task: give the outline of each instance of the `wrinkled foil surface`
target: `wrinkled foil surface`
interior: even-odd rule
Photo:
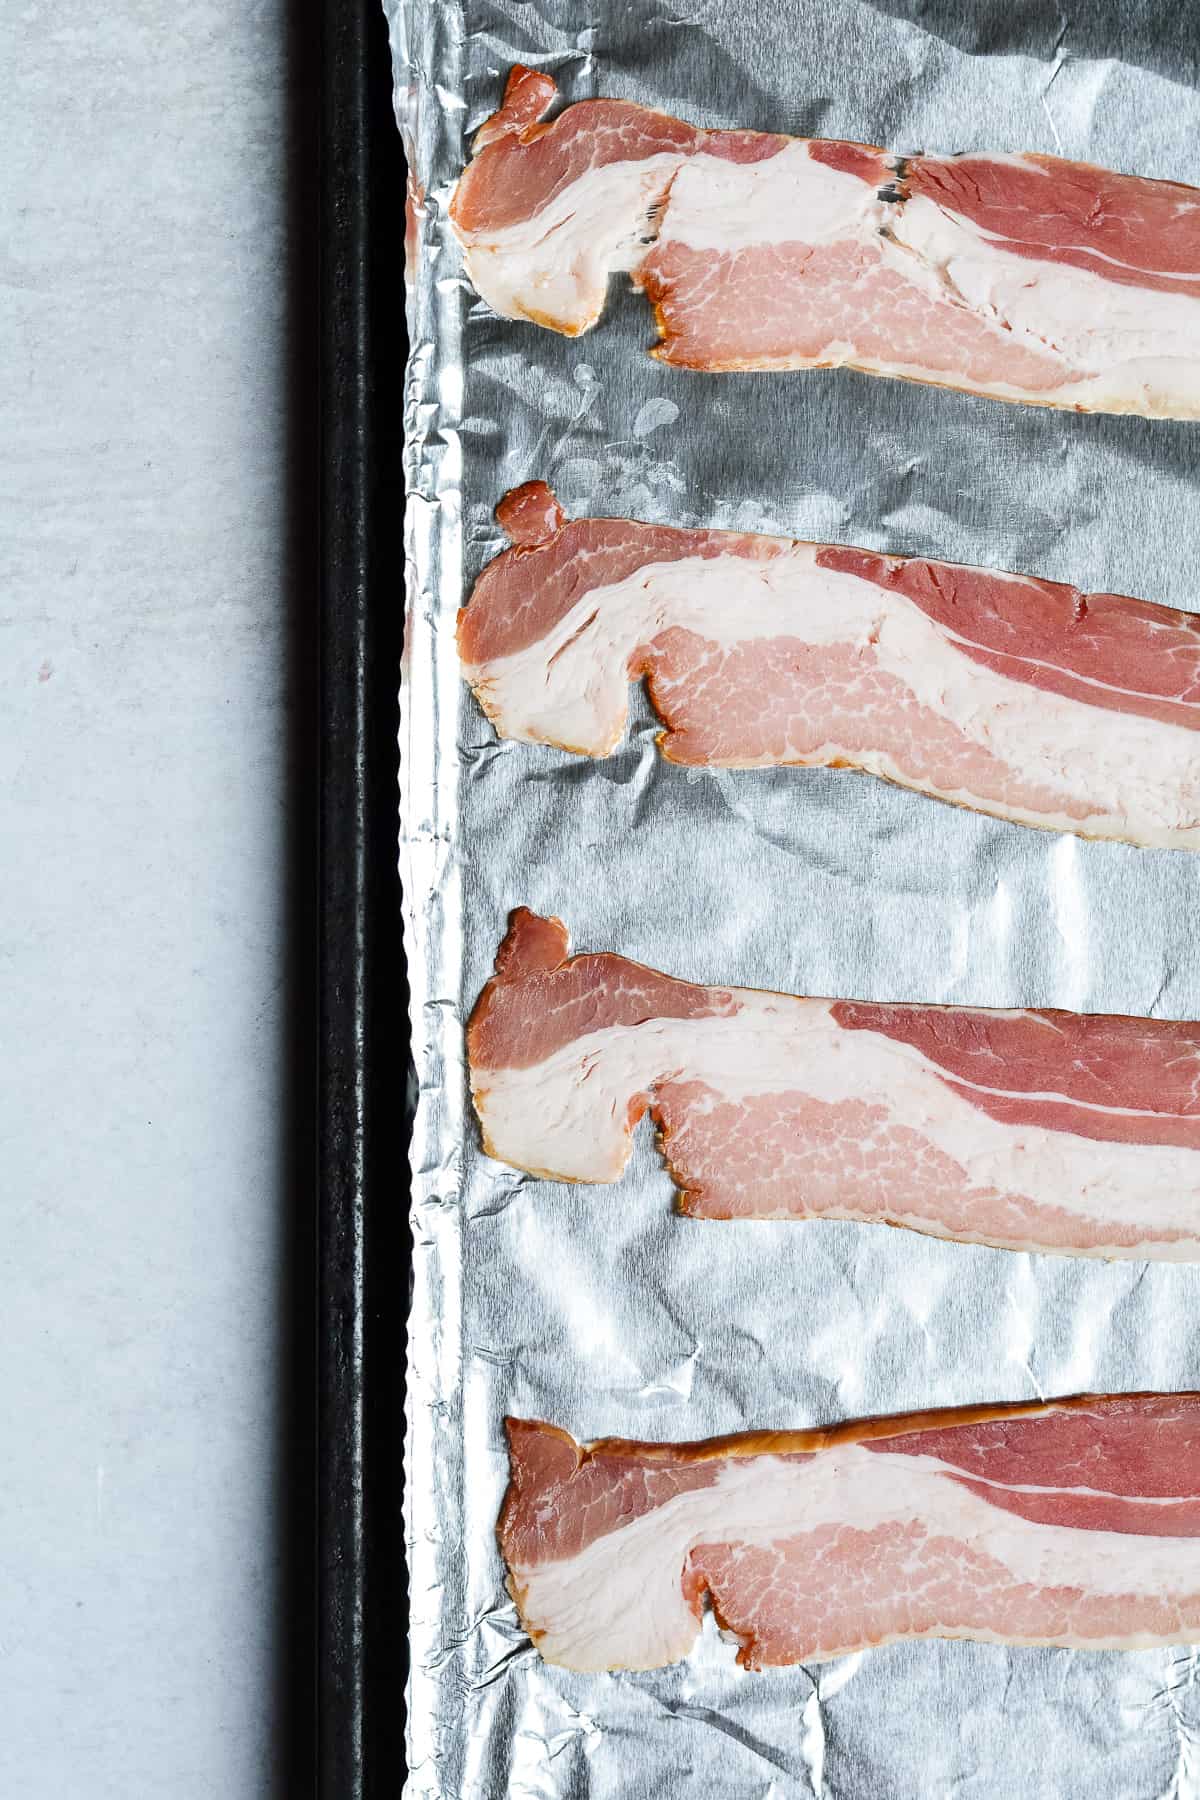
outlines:
[[[851,773],[825,771],[692,772],[660,760],[644,698],[621,750],[602,762],[497,740],[459,678],[454,616],[482,565],[503,546],[492,507],[512,485],[545,477],[569,511],[787,534],[1018,570],[1194,609],[1200,602],[1200,426],[1042,411],[840,371],[706,377],[653,362],[651,309],[619,278],[602,326],[575,342],[491,315],[468,287],[446,209],[471,133],[494,109],[515,60],[552,71],[567,101],[600,94],[656,105],[699,123],[860,139],[902,150],[1033,149],[1194,183],[1200,134],[1200,9],[1171,0],[1056,6],[1037,0],[607,0],[388,0],[399,118],[409,150],[408,605],[403,697],[401,850],[420,1100],[413,1151],[415,1274],[409,1375],[407,1532],[412,1585],[409,1794],[425,1797],[677,1796],[1175,1800],[1200,1795],[1200,1690],[1195,1652],[1076,1653],[929,1640],[758,1676],[743,1673],[709,1620],[691,1659],[661,1672],[582,1676],[543,1664],[509,1602],[493,1529],[507,1480],[505,1413],[551,1420],[581,1438],[689,1439],[747,1428],[797,1428],[893,1410],[1073,1393],[1200,1386],[1200,1269],[1026,1256],[845,1223],[716,1223],[679,1219],[646,1123],[626,1178],[606,1189],[528,1179],[482,1155],[467,1087],[462,1030],[515,904],[563,916],[579,949],[615,949],[682,977],[821,995],[1200,1016],[1199,858],[1082,841],[996,822]]]

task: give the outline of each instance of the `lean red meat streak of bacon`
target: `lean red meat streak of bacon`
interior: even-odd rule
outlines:
[[[1008,399],[1085,410],[1174,418],[1200,417],[1200,190],[1037,154],[894,157],[872,146],[746,131],[703,130],[657,111],[619,100],[582,101],[541,124],[558,91],[552,77],[517,67],[500,110],[477,135],[475,157],[459,182],[450,211],[476,289],[496,312],[576,336],[598,322],[612,273],[627,271],[655,305],[663,361],[710,371],[848,366]]]
[[[1054,1011],[1009,1011],[804,998],[756,990],[694,985],[613,954],[570,955],[565,925],[518,908],[467,1029],[471,1083],[486,1150],[499,1160],[549,1179],[611,1184],[625,1169],[636,1123],[650,1111],[685,1214],[708,1219],[837,1219],[898,1224],[941,1237],[1022,1250],[1159,1260],[1200,1260],[1200,1024]]]
[[[705,1603],[750,1669],[823,1659],[904,1638],[936,1636],[1086,1648],[1139,1648],[1200,1640],[1200,1394],[1104,1396],[878,1419],[823,1431],[759,1433],[687,1446],[607,1440],[585,1447],[548,1424],[508,1420],[511,1478],[497,1533],[522,1621],[546,1660],[582,1671],[657,1667],[686,1657],[697,1639]]]
[[[597,518],[568,521],[547,485],[534,481],[508,495],[496,511],[514,545],[485,568],[458,623],[465,675],[500,734],[599,757],[614,750],[626,727],[629,679],[643,676],[666,731],[659,740],[668,759],[686,764],[744,768],[796,764],[852,767],[1007,820],[1161,848],[1200,849],[1200,617],[1141,601],[1016,575],[779,538]]]

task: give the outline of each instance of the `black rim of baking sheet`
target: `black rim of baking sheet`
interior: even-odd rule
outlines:
[[[397,863],[398,677],[403,624],[404,158],[392,111],[387,31],[380,0],[322,0],[320,221],[321,313],[320,795],[318,1194],[316,1791],[325,1800],[398,1793],[403,1774],[406,1591],[401,1518],[404,1324],[409,1298],[407,1141],[412,1099]]]

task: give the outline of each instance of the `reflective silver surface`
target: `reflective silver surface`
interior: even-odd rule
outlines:
[[[420,187],[410,298],[408,588],[401,841],[421,1101],[414,1152],[415,1263],[408,1438],[413,1671],[410,1698],[413,1796],[667,1796],[1153,1800],[1200,1795],[1200,1701],[1192,1652],[1103,1654],[919,1642],[771,1675],[744,1675],[711,1629],[689,1662],[659,1673],[582,1677],[543,1665],[506,1596],[493,1527],[507,1477],[501,1422],[506,1411],[549,1419],[581,1437],[690,1438],[747,1427],[796,1427],[905,1408],[1072,1392],[1200,1386],[1200,1269],[1034,1258],[847,1224],[722,1224],[680,1220],[647,1133],[622,1184],[590,1190],[531,1181],[482,1157],[466,1090],[461,1028],[516,903],[563,915],[579,948],[613,948],[688,978],[824,994],[1200,1016],[1199,861],[1005,826],[845,772],[691,772],[660,761],[644,701],[620,753],[599,764],[497,740],[458,678],[455,610],[500,539],[491,508],[511,485],[544,476],[569,510],[781,532],[1016,569],[1194,608],[1200,603],[1199,426],[1044,412],[842,372],[708,377],[651,361],[652,315],[620,282],[603,325],[577,342],[491,316],[466,285],[444,211],[471,132],[495,107],[514,60],[550,68],[568,100],[599,93],[652,103],[697,121],[873,140],[901,149],[1040,149],[1163,178],[1197,179],[1200,8],[1115,1],[1063,11],[1034,0],[675,0],[585,8],[559,0],[388,0],[401,120]]]

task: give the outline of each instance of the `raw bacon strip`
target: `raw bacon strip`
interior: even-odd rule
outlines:
[[[835,1001],[686,983],[613,954],[569,956],[564,924],[518,909],[467,1029],[472,1090],[488,1154],[538,1176],[593,1183],[617,1181],[630,1155],[633,1129],[647,1110],[655,1121],[683,1214],[710,1219],[838,1219],[899,1224],[933,1235],[1015,1249],[1158,1260],[1200,1260],[1200,1025],[1120,1016]]]
[[[1200,616],[1023,576],[792,540],[598,518],[568,521],[546,483],[532,482],[506,496],[496,513],[515,544],[485,568],[458,623],[466,677],[500,734],[593,755],[610,753],[626,728],[629,679],[643,676],[666,730],[659,740],[666,757],[681,763],[742,768],[795,764],[853,767],[1007,820],[1163,848],[1200,848]]]
[[[1040,155],[894,156],[870,146],[742,131],[705,131],[648,108],[613,100],[580,101],[548,125],[538,122],[557,97],[553,78],[517,67],[500,110],[483,128],[450,208],[473,284],[494,310],[576,336],[602,316],[609,274],[627,270],[655,305],[662,360],[708,371],[847,366],[1008,399],[1076,409],[1180,418],[1200,417],[1200,190]]]
[[[1107,1396],[898,1416],[812,1431],[765,1433],[679,1445],[606,1440],[586,1447],[548,1424],[508,1420],[511,1479],[497,1531],[523,1625],[548,1661],[582,1671],[656,1667],[686,1657],[696,1641],[706,1601],[748,1669],[825,1659],[904,1638],[933,1636],[1094,1649],[1147,1647],[1200,1640],[1200,1394]]]

